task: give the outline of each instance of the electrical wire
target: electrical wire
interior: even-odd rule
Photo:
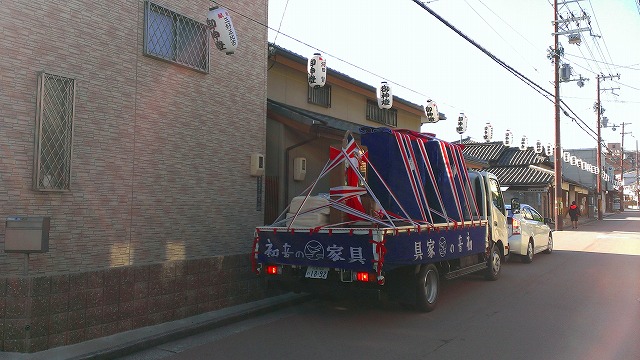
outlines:
[[[548,91],[494,55],[465,34],[432,10],[424,3],[418,0],[411,0],[435,17],[441,22],[466,40],[516,77],[548,100],[554,102],[555,95]],[[272,28],[265,24],[224,5],[226,9],[266,28],[281,34],[286,37],[308,47],[319,51],[351,66],[372,75],[376,76],[407,90],[425,97],[426,95],[379,75],[326,52],[302,41]],[[562,112],[581,128],[588,136],[592,136],[585,128],[594,133],[595,133],[568,105],[561,100],[559,107],[564,111]],[[443,102],[439,102],[445,105],[455,108]],[[571,112],[574,116],[570,116],[567,111]]]

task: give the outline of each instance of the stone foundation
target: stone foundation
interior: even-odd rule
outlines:
[[[11,352],[35,352],[106,336],[133,329],[180,319],[223,308],[264,298],[266,294],[266,282],[252,273],[249,254],[208,258],[174,261],[158,264],[121,267],[87,272],[46,276],[13,277],[0,277],[0,351]]]

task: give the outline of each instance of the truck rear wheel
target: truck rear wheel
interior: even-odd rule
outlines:
[[[425,312],[429,312],[435,309],[439,293],[439,276],[437,268],[432,264],[422,267],[416,278],[416,309]]]
[[[487,280],[494,281],[498,279],[500,274],[501,266],[501,254],[498,246],[494,243],[491,248],[490,255],[487,261],[487,268],[485,273],[485,277]]]

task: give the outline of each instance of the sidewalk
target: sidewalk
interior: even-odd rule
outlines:
[[[598,220],[597,217],[586,218],[582,216],[580,216],[578,222],[578,228],[581,225],[593,222]],[[567,216],[568,217],[563,217],[563,230],[571,230],[571,222],[569,217]],[[612,212],[610,213],[606,212],[604,213],[603,214],[603,219],[605,219],[608,217],[620,213],[618,212]]]
[[[302,303],[310,299],[310,295],[299,295],[290,293],[236,306],[198,315],[188,318],[133,330],[76,344],[55,348],[35,353],[6,353],[0,352],[0,358],[4,360],[69,360],[92,359],[112,359],[141,351],[168,342],[243,320],[253,316],[273,311],[285,307]]]

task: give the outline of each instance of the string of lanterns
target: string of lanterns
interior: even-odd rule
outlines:
[[[308,59],[308,85],[314,88],[319,88],[325,85],[326,81],[327,69],[326,60],[320,53],[316,53]],[[391,86],[386,81],[382,81],[376,90],[377,101],[379,109],[390,109],[393,105],[393,99]],[[568,163],[579,168],[602,176],[605,181],[611,181],[610,176],[604,172],[600,175],[600,169],[572,155],[568,152],[563,152],[563,160]],[[439,121],[439,114],[436,102],[429,98],[423,108],[427,123],[435,123]],[[553,155],[553,145],[550,143],[543,145],[541,140],[537,140],[534,148],[536,153],[540,155],[543,151],[547,157]],[[468,119],[464,113],[460,113],[457,120],[456,132],[461,135],[467,131]],[[507,129],[504,136],[503,144],[509,148],[514,143],[514,136],[511,130]],[[487,122],[484,128],[484,140],[489,143],[493,137],[493,128],[491,124]],[[529,142],[528,138],[525,134],[521,139],[519,146],[519,150],[527,150],[529,146]],[[619,186],[619,182],[615,180],[615,186]]]

